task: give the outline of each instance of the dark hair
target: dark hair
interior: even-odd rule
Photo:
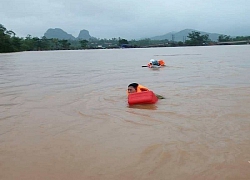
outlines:
[[[138,83],[132,83],[127,86],[129,87],[131,86],[134,87],[136,90],[138,86]]]

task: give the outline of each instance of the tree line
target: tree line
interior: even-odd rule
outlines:
[[[129,40],[119,38],[105,39],[91,38],[88,40],[62,40],[55,38],[48,39],[44,36],[40,38],[29,35],[24,38],[16,37],[16,34],[12,30],[8,30],[0,23],[0,53],[14,52],[25,51],[34,51],[57,50],[65,50],[88,49],[111,48],[134,48],[157,47],[162,47],[185,46],[200,46],[212,44],[214,43],[209,38],[208,34],[203,35],[199,32],[193,31],[187,36],[188,40],[184,41],[174,42],[176,41],[169,41],[168,39],[162,40],[152,40],[148,38],[143,39],[139,40],[133,40],[127,41]],[[219,42],[238,41],[249,40],[250,36],[238,36],[234,38],[226,35],[220,35],[218,39]]]

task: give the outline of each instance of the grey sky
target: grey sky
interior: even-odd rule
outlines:
[[[29,34],[33,36],[42,37],[48,28],[60,28],[76,37],[82,29],[88,30],[91,36],[99,38],[108,38],[119,37],[129,39],[135,39],[162,35],[172,31],[179,31],[185,29],[194,29],[202,31],[220,33],[228,35],[250,35],[250,0],[40,0],[36,1],[32,0],[1,0],[0,7],[0,24],[3,24],[8,30],[12,30],[20,37],[25,37]]]

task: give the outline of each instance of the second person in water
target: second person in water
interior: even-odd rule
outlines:
[[[154,59],[151,59],[149,63],[148,62],[148,67],[157,66],[165,66],[165,62],[162,60],[158,60],[158,61]]]

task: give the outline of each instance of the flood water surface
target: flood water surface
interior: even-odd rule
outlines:
[[[119,179],[123,180],[154,179],[160,180],[171,179],[185,180],[202,179],[250,179],[250,58],[250,45],[243,46],[221,46],[169,48],[131,49],[99,50],[28,52],[5,54],[0,54],[0,179],[9,180],[17,179],[28,180],[38,180],[51,179],[56,180],[81,179],[104,180]],[[166,98],[153,105],[138,105],[130,107],[127,104],[126,87],[133,82],[138,82]],[[141,66],[147,64],[151,58],[164,60],[167,66],[156,70],[149,69]]]

